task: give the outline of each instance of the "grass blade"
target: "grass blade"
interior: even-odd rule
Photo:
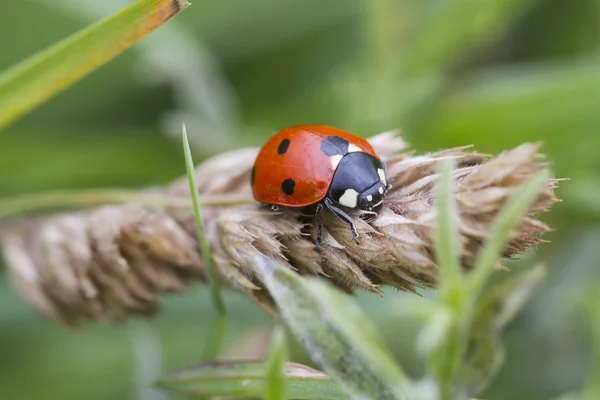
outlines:
[[[264,257],[257,257],[256,263],[261,266],[264,281],[271,295],[275,299],[283,320],[307,350],[314,361],[354,399],[376,398],[381,399],[408,399],[409,380],[401,369],[390,356],[390,353],[369,321],[359,308],[348,298],[318,279],[306,279]]]
[[[464,307],[467,302],[468,293],[464,289],[464,278],[459,260],[462,253],[457,219],[458,213],[454,191],[455,185],[452,173],[454,161],[448,159],[440,162],[439,167],[439,176],[436,188],[436,208],[437,218],[435,244],[436,259],[439,271],[439,296],[442,307],[435,317],[430,320],[421,334],[420,339],[428,344],[429,351],[428,357],[438,384],[440,399],[450,398],[453,388],[453,378],[459,368],[465,349],[465,332],[468,326],[468,315],[464,314]]]
[[[157,382],[160,387],[187,398],[226,397],[243,397],[262,398],[267,380],[267,363],[260,361],[218,361],[216,362],[204,363],[177,371],[163,378]],[[286,363],[284,369],[288,388],[287,392],[288,398],[299,399],[347,400],[350,398],[332,382],[333,381],[320,371],[296,363]]]
[[[437,225],[435,243],[436,258],[439,270],[439,286],[443,296],[445,296],[454,289],[459,290],[462,288],[462,270],[459,263],[459,259],[461,251],[458,230],[458,223],[457,219],[458,213],[454,192],[455,183],[452,175],[453,165],[453,161],[448,159],[440,162],[439,169],[439,177],[436,189],[436,194],[437,202],[436,206],[437,214]]]
[[[285,373],[285,364],[288,358],[287,344],[286,344],[284,331],[278,326],[273,333],[271,347],[266,368],[266,385],[265,400],[287,400],[287,383]]]
[[[516,227],[519,222],[527,212],[528,208],[538,195],[542,186],[547,181],[548,177],[546,172],[542,172],[524,184],[520,190],[510,198],[497,217],[495,221],[490,229],[488,237],[482,248],[478,254],[474,270],[469,277],[470,290],[473,294],[472,299],[477,299],[490,274],[493,272],[494,264],[499,257],[502,251],[510,239],[511,230]]]
[[[112,58],[143,37],[162,25],[190,5],[186,0],[140,0],[118,13],[91,26],[69,37],[55,45],[33,56],[0,75],[0,129],[4,127]]]
[[[208,244],[204,232],[204,227],[200,207],[198,192],[198,186],[196,180],[196,174],[189,144],[185,124],[182,128],[183,143],[186,165],[187,173],[197,227],[197,231],[200,249],[204,260],[208,280],[210,285],[212,301],[216,310],[219,315],[224,315],[226,312],[224,303],[221,294],[219,285],[217,281]]]

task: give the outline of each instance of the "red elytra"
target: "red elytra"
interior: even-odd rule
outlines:
[[[281,206],[299,208],[319,203],[326,197],[337,167],[342,157],[351,152],[362,152],[378,158],[371,145],[364,139],[342,130],[333,127],[320,125],[299,125],[283,129],[268,140],[259,152],[253,169],[251,182],[254,197],[258,202]]]

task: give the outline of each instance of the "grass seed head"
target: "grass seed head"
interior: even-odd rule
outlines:
[[[351,213],[360,235],[360,246],[355,243],[347,224],[327,212],[323,214],[324,234],[320,252],[314,246],[315,229],[311,218],[297,210],[285,209],[273,212],[252,201],[249,176],[258,149],[243,149],[222,154],[201,164],[196,171],[201,198],[208,204],[202,208],[205,230],[216,268],[217,279],[224,285],[245,293],[265,309],[272,311],[272,301],[265,289],[254,256],[261,253],[304,275],[319,275],[348,292],[357,288],[377,293],[382,285],[413,292],[420,288],[434,288],[438,273],[434,255],[436,162],[449,157],[455,160],[456,199],[458,208],[462,266],[467,271],[473,267],[475,257],[500,209],[525,181],[547,167],[538,153],[539,145],[527,143],[493,158],[461,148],[448,149],[418,156],[405,151],[406,143],[392,131],[371,138],[370,142],[387,165],[388,179],[393,185],[387,196],[383,210],[376,217],[357,210]],[[0,235],[10,276],[25,297],[41,312],[70,325],[75,325],[82,320],[111,321],[152,314],[157,310],[160,292],[185,291],[193,282],[205,279],[203,262],[198,249],[193,211],[190,205],[177,202],[158,209],[134,205],[109,205],[94,209],[25,220],[3,228]],[[513,233],[502,255],[508,259],[542,243],[539,237],[550,229],[534,215],[548,210],[557,200],[553,193],[558,180],[550,179],[540,192],[528,215]],[[164,188],[150,191],[154,197],[158,192],[168,198],[189,199],[188,179],[181,178]],[[243,200],[234,206],[228,203],[233,199]]]

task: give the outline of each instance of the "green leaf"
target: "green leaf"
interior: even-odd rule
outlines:
[[[302,277],[267,258],[258,256],[256,260],[257,265],[261,265],[262,276],[270,294],[276,302],[285,323],[307,350],[313,361],[319,365],[354,399],[374,398],[381,399],[408,399],[409,382],[403,371],[394,361],[370,322],[356,305],[348,298],[319,279]]]
[[[190,4],[185,0],[140,0],[122,11],[77,33],[24,61],[0,75],[0,129],[4,127],[112,58],[175,16]]]
[[[262,397],[268,380],[266,373],[269,364],[261,361],[217,361],[192,366],[175,372],[163,378],[158,382],[159,386],[176,394],[185,395],[189,398],[200,398],[208,396],[239,397]],[[301,399],[344,400],[350,398],[340,389],[323,372],[295,363],[285,363],[285,376],[287,380],[287,390],[288,398]]]
[[[266,368],[266,375],[267,379],[266,384],[265,400],[287,400],[287,384],[285,372],[285,365],[288,358],[288,354],[287,345],[285,339],[285,332],[278,326],[273,333],[271,347]]]
[[[232,123],[238,117],[235,102],[231,95],[232,90],[217,66],[215,58],[202,41],[204,35],[196,35],[194,31],[179,21],[172,21],[167,28],[147,37],[132,49],[138,52],[139,60],[150,80],[168,83],[176,94],[173,99],[177,107],[177,111],[167,113],[164,125],[167,132],[177,134],[181,120],[185,120],[187,126],[191,128],[189,140],[192,148],[213,154],[240,144],[234,141]],[[94,0],[42,0],[79,19],[86,21],[106,14],[118,4],[127,4],[128,0],[98,1]],[[202,4],[203,15],[196,14],[195,26],[201,25],[203,29],[208,26],[206,19],[211,20],[211,12],[206,9],[214,5]],[[226,7],[240,7],[228,3]],[[209,131],[211,140],[205,140]]]
[[[462,364],[458,380],[461,387],[465,388],[468,394],[475,395],[485,388],[492,377],[496,374],[504,359],[504,353],[501,338],[501,334],[504,328],[524,305],[545,275],[545,267],[538,266],[516,277],[493,288],[480,299],[475,308],[468,340],[468,351]]]
[[[493,271],[494,265],[510,238],[511,231],[516,227],[521,219],[526,215],[529,208],[532,203],[539,194],[542,186],[547,183],[548,175],[546,171],[543,171],[524,184],[508,201],[502,209],[491,227],[487,238],[482,248],[478,254],[474,270],[469,277],[470,290],[474,301],[483,288],[489,276]]]

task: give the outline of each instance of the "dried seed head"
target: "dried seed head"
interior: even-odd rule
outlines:
[[[258,268],[253,261],[256,254],[267,255],[303,275],[319,275],[348,292],[358,288],[379,293],[379,286],[386,285],[408,291],[435,286],[438,272],[433,253],[436,213],[434,205],[437,161],[447,158],[455,159],[456,198],[458,207],[462,266],[469,271],[492,222],[509,197],[527,180],[548,166],[539,160],[538,144],[525,144],[489,160],[483,155],[458,148],[417,156],[404,152],[405,144],[395,133],[383,133],[369,140],[387,164],[388,179],[394,183],[378,216],[359,211],[351,213],[360,234],[360,245],[356,244],[347,225],[329,213],[323,214],[324,234],[320,252],[314,246],[315,231],[311,218],[296,210],[284,209],[273,212],[252,201],[248,178],[258,149],[245,149],[229,152],[208,160],[196,169],[202,198],[210,204],[203,207],[205,229],[220,283],[245,293],[267,310],[272,311],[272,300],[264,288]],[[26,220],[5,228],[0,234],[10,275],[18,288],[41,312],[72,325],[84,319],[111,321],[156,312],[160,292],[185,290],[194,281],[204,279],[204,266],[198,250],[193,211],[188,202],[177,201],[159,210],[135,205],[113,205],[87,211]],[[532,215],[548,210],[557,200],[553,192],[558,181],[550,179],[540,192],[527,217],[512,235],[503,255],[507,259],[541,243],[539,236],[550,229]],[[168,199],[189,199],[188,179],[182,178],[158,192]],[[234,206],[223,204],[233,199],[249,200]]]

